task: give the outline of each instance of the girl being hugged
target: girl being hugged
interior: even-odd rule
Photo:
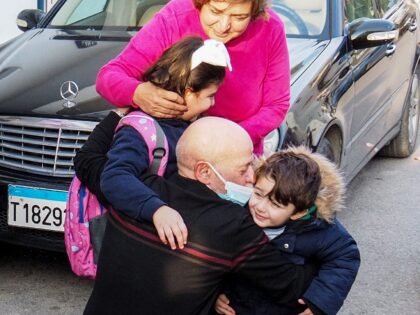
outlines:
[[[97,156],[102,154],[94,147],[101,143],[100,138],[107,138],[106,132],[118,124],[119,117],[113,112],[97,126],[86,144],[77,155],[75,161],[76,174],[79,178],[91,191],[100,196],[99,200],[109,203],[116,210],[134,219],[153,222],[162,241],[175,249],[177,244],[182,249],[187,239],[187,230],[183,221],[178,212],[166,205],[157,194],[143,184],[140,178],[149,168],[149,155],[148,148],[144,140],[132,126],[124,126],[117,131],[108,154],[108,159],[105,155],[109,148],[103,141],[102,159]],[[215,40],[208,40],[204,41],[198,37],[188,37],[168,48],[163,54],[143,75],[143,80],[163,89],[175,92],[184,97],[188,110],[176,119],[157,119],[166,137],[168,144],[168,162],[164,177],[169,176],[177,171],[175,149],[178,140],[190,122],[196,119],[203,112],[209,109],[214,103],[214,96],[225,76],[225,67],[231,68],[228,53],[223,43]]]

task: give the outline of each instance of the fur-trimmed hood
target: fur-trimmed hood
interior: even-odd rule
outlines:
[[[296,154],[304,155],[313,160],[318,164],[321,175],[321,183],[319,192],[315,202],[317,209],[317,217],[331,223],[335,216],[336,212],[342,210],[344,206],[344,202],[345,186],[343,177],[338,170],[335,164],[328,160],[327,158],[320,154],[311,152],[306,146],[299,146],[297,147],[290,147],[284,150],[286,151],[290,151]]]

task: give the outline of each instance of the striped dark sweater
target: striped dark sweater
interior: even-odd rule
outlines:
[[[230,275],[247,279],[262,289],[281,303],[295,302],[310,282],[314,271],[312,266],[296,266],[283,257],[268,241],[261,229],[255,225],[248,211],[240,206],[221,199],[215,193],[199,182],[175,174],[168,180],[152,175],[144,179],[145,183],[159,194],[163,200],[180,213],[189,229],[188,245],[182,250],[173,250],[161,243],[153,226],[148,223],[141,223],[128,218],[117,212],[111,213],[99,260],[97,277],[92,294],[84,314],[211,314],[216,299],[226,277]]]

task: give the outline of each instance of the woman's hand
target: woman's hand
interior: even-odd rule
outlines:
[[[157,209],[153,216],[153,222],[158,233],[159,237],[164,244],[168,244],[174,251],[177,247],[176,242],[181,250],[187,242],[188,232],[184,222],[180,214],[175,210],[167,206],[162,206]]]
[[[187,111],[187,107],[184,103],[184,99],[175,92],[168,91],[158,87],[150,82],[145,82],[138,85],[134,93],[133,98],[134,103],[140,107],[143,111],[150,115],[154,117],[161,118],[174,118],[182,114]]]
[[[235,310],[231,307],[229,305],[230,301],[229,300],[225,294],[220,294],[215,304],[215,309],[218,314],[233,315],[237,314],[236,313]]]

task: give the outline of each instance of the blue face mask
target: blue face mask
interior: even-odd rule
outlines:
[[[234,183],[230,181],[226,181],[216,169],[209,163],[208,164],[214,172],[219,179],[224,183],[225,187],[226,193],[217,193],[221,198],[238,204],[244,206],[249,200],[253,192],[253,188],[251,187],[244,186]]]

